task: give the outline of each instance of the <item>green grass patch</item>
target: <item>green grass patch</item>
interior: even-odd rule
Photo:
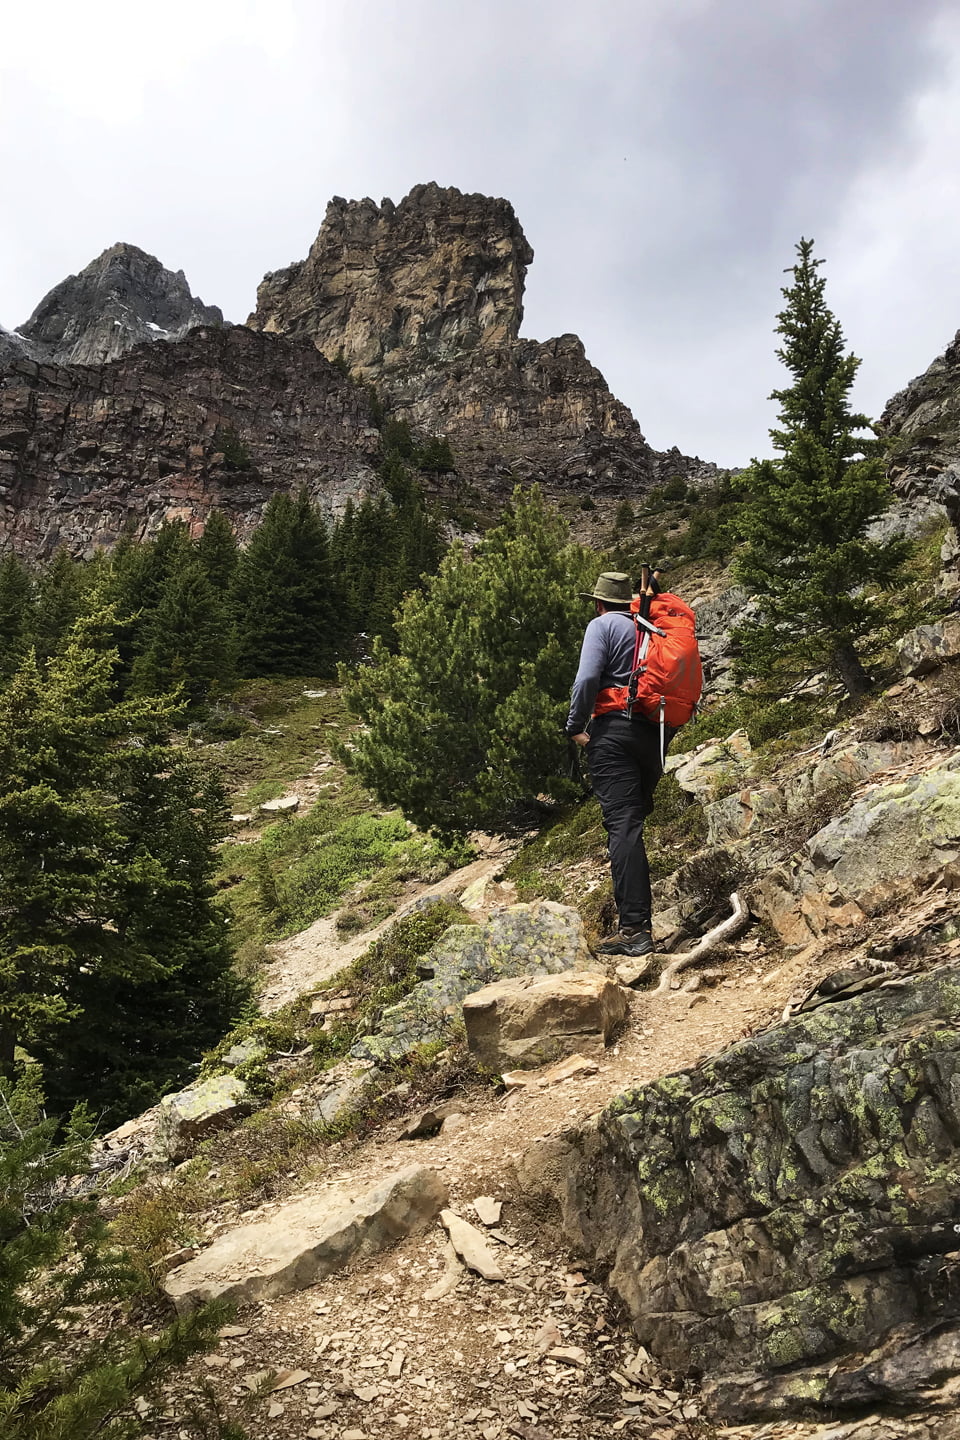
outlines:
[[[349,795],[344,814],[342,797],[319,801],[308,815],[282,820],[268,826],[257,843],[224,845],[222,852],[222,874],[230,885],[223,898],[230,911],[238,944],[296,933],[338,906],[347,892],[361,881],[367,882],[358,899],[367,908],[361,919],[370,925],[392,913],[408,879],[435,881],[465,861],[462,845],[448,845],[414,830],[397,810],[386,814],[350,813],[354,796]]]
[[[712,705],[700,716],[681,730],[671,745],[671,755],[685,753],[712,739],[724,739],[737,729],[745,729],[754,750],[776,741],[780,749],[796,749],[820,736],[832,721],[835,707],[821,697],[798,697],[782,700],[758,691],[740,691]]]
[[[254,814],[265,825],[258,838],[246,839],[242,832],[222,846],[218,883],[231,920],[240,971],[253,978],[262,970],[264,942],[296,932],[336,908],[351,891],[353,902],[341,928],[343,934],[356,933],[390,917],[408,881],[434,882],[473,856],[464,843],[448,845],[413,829],[397,811],[383,812],[369,792],[333,758],[337,745],[344,741],[353,725],[335,686],[308,679],[248,681],[238,693],[236,704],[248,723],[242,735],[207,746],[223,774],[236,811],[255,813],[258,805],[285,792],[293,782],[311,774],[318,760],[328,766],[316,775],[321,788],[317,800],[305,814],[288,814],[274,820]],[[309,699],[304,690],[327,690],[326,694]]]
[[[599,857],[605,848],[606,840],[598,803],[591,798],[569,809],[525,846],[506,868],[505,877],[516,884],[518,899],[527,901],[539,898],[574,904],[572,896],[576,887],[572,882],[571,871],[578,863]]]
[[[244,724],[239,736],[216,741],[207,747],[222,774],[235,809],[245,811],[281,795],[293,781],[309,772],[319,756],[330,755],[334,742],[342,740],[352,724],[334,682],[307,678],[287,679],[261,679],[244,682],[233,697],[233,712]],[[321,778],[341,779],[343,772],[339,766]],[[326,695],[311,699],[303,695],[305,690],[327,691]]]

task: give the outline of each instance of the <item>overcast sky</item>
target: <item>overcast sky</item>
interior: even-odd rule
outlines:
[[[630,406],[652,444],[732,465],[768,452],[769,390],[782,379],[773,355],[780,284],[800,235],[812,236],[827,262],[828,298],[863,365],[857,400],[872,413],[943,350],[960,324],[960,10],[951,0],[595,0],[310,0],[165,0],[161,6],[117,0],[50,0],[5,9],[0,64],[0,322],[21,324],[47,290],[119,239],[136,244],[185,273],[195,293],[239,322],[252,310],[260,276],[305,256],[331,195],[400,199],[415,183],[429,181],[509,198],[537,255],[528,276],[523,334],[540,339],[575,330],[616,394]]]

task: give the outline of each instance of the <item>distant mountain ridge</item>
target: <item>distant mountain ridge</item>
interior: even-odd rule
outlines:
[[[534,256],[509,202],[431,184],[417,186],[400,203],[333,199],[307,259],[264,277],[247,327],[224,326],[220,310],[193,297],[185,277],[132,245],[116,245],[52,290],[18,331],[0,331],[0,540],[28,553],[47,553],[60,543],[80,554],[114,542],[121,529],[145,537],[173,514],[200,528],[212,507],[227,504],[242,535],[255,523],[272,491],[303,486],[330,513],[378,488],[376,418],[382,405],[423,435],[448,437],[456,470],[430,482],[460,509],[499,510],[517,483],[539,482],[556,500],[631,497],[676,474],[701,480],[716,473],[715,465],[650,448],[634,416],[611,392],[574,334],[541,342],[519,338],[526,271]],[[242,474],[216,462],[225,426],[250,461]],[[270,358],[259,372],[251,361],[257,353]],[[157,340],[167,341],[163,358],[151,353]],[[259,349],[248,337],[263,333]]]
[[[5,331],[2,340],[11,348],[30,358],[61,364],[97,365],[116,359],[141,342],[160,339],[177,340],[197,325],[223,324],[222,311],[194,297],[182,271],[172,272],[164,268],[157,258],[132,245],[119,243],[107,249],[79,273],[60,282],[41,301],[27,321],[12,334]]]

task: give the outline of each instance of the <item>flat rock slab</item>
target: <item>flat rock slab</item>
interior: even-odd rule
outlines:
[[[496,982],[464,998],[463,1011],[469,1047],[482,1064],[499,1073],[513,1066],[537,1066],[585,1048],[602,1050],[628,1015],[628,1001],[620,985],[605,974],[593,971],[544,977],[526,976]]]
[[[270,814],[295,812],[299,808],[301,801],[299,796],[294,795],[275,799],[260,804],[259,809],[262,813]]]
[[[345,1185],[288,1203],[264,1219],[227,1232],[193,1260],[166,1275],[164,1287],[179,1313],[187,1313],[208,1300],[221,1297],[239,1305],[268,1300],[309,1286],[344,1267],[350,1260],[378,1253],[405,1236],[428,1229],[447,1202],[447,1190],[439,1175],[424,1166],[409,1166],[389,1176],[378,1185],[358,1194]]]
[[[448,1233],[453,1247],[465,1265],[489,1281],[504,1281],[504,1275],[494,1255],[483,1234],[477,1228],[449,1209],[443,1209],[440,1213],[441,1222]]]

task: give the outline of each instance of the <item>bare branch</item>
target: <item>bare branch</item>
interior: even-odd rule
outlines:
[[[664,969],[657,987],[650,993],[656,995],[668,993],[673,977],[696,962],[724,942],[741,934],[750,924],[750,914],[739,892],[735,891],[729,896],[733,914],[705,933],[692,949],[681,954]]]

